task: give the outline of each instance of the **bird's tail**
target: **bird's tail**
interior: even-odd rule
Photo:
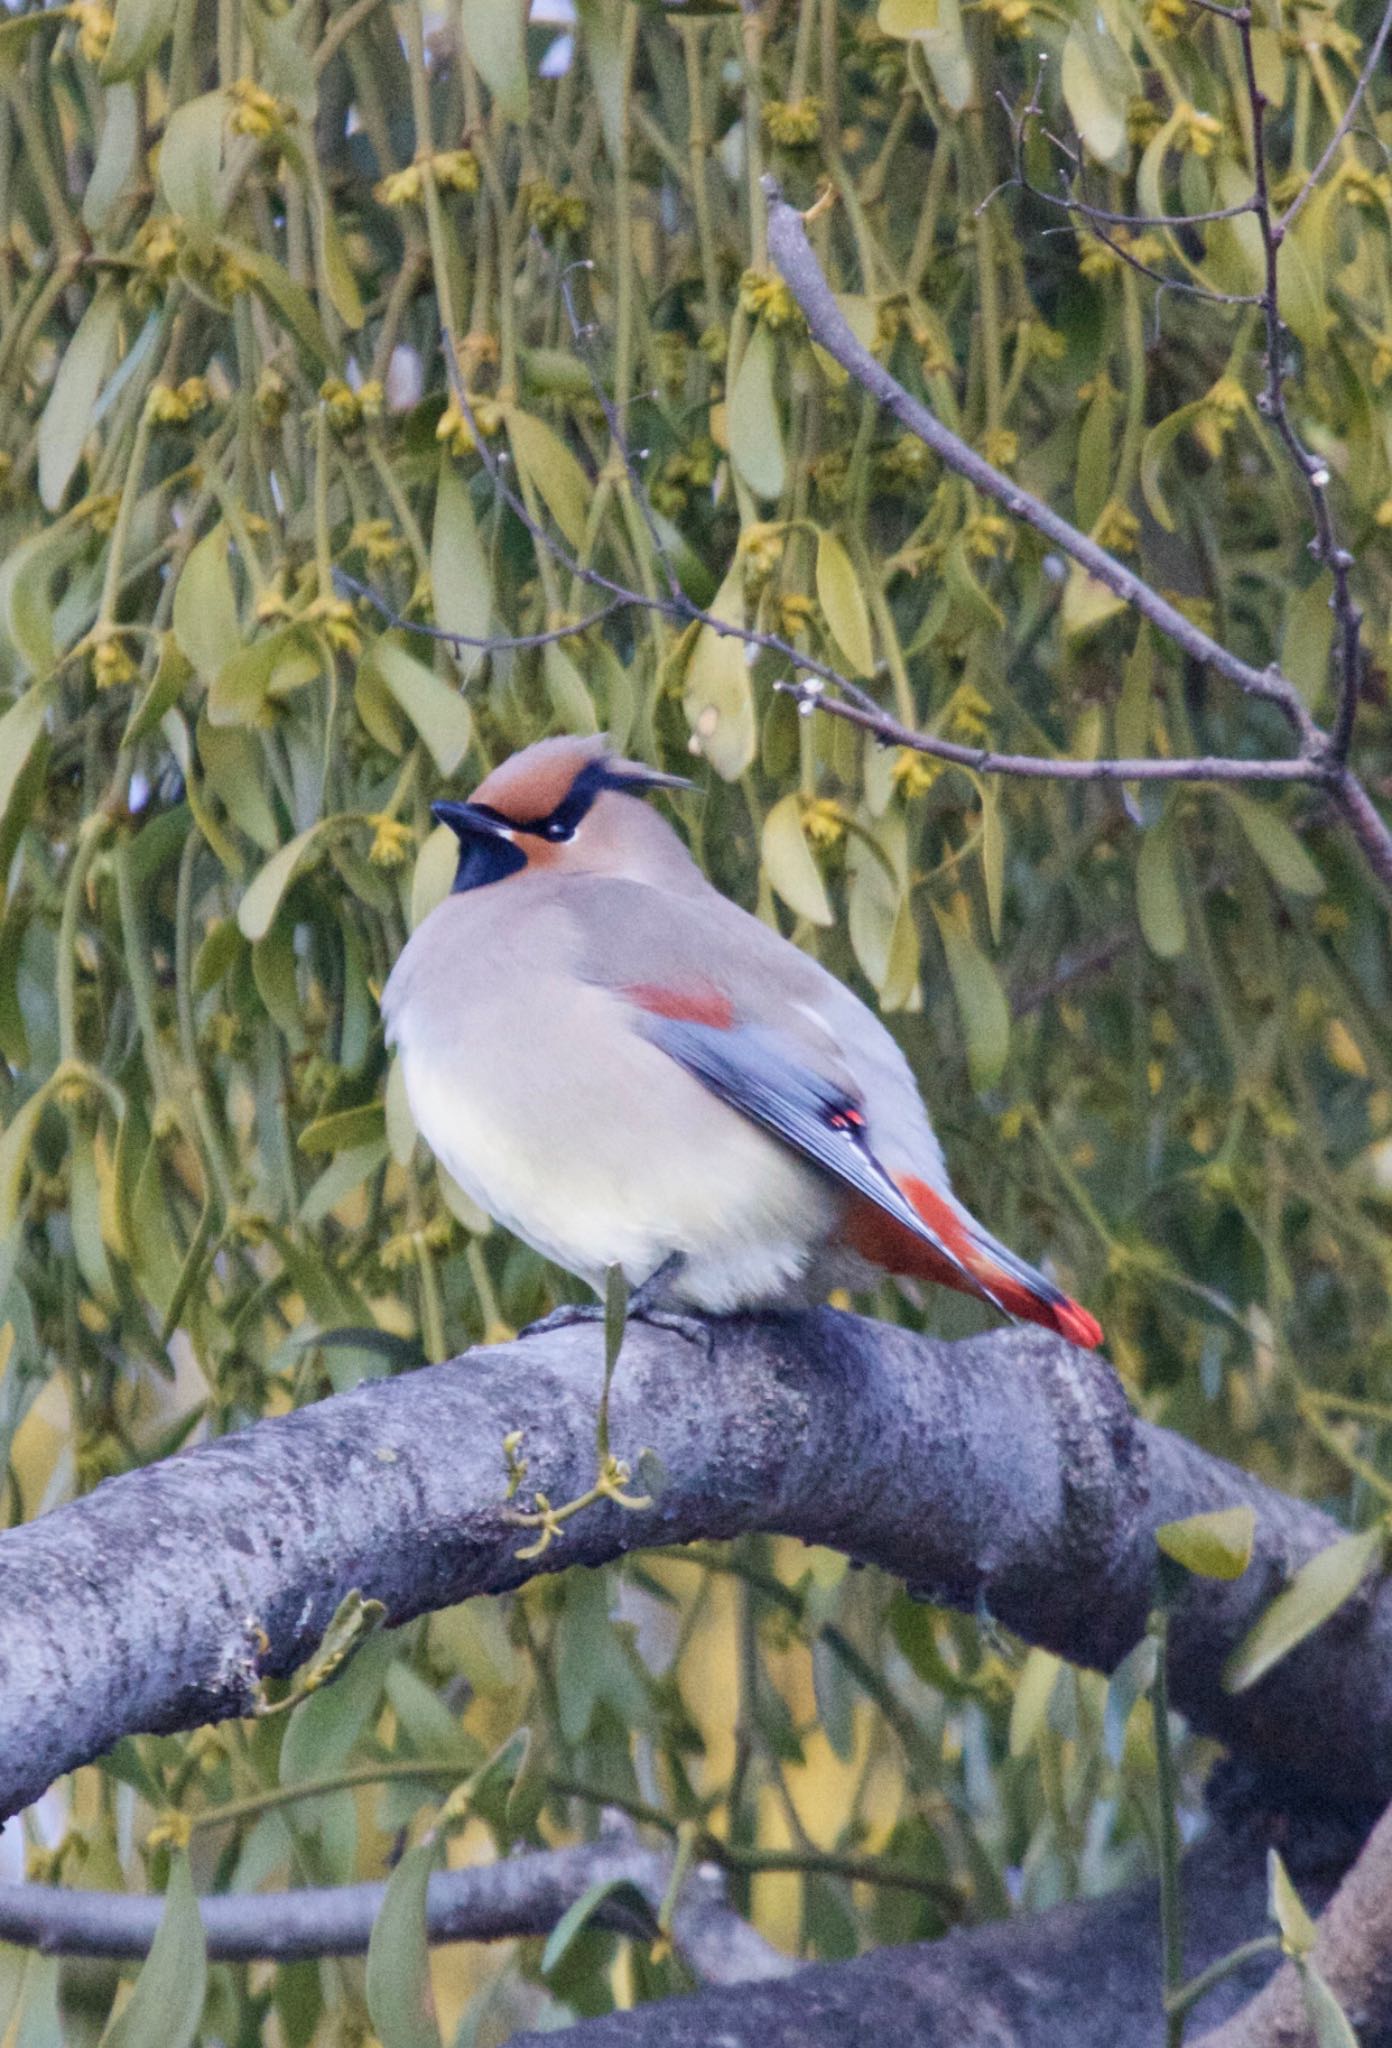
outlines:
[[[857,1250],[894,1273],[935,1281],[981,1297],[1012,1317],[1034,1322],[1053,1330],[1080,1348],[1096,1348],[1104,1334],[1095,1318],[1031,1266],[994,1238],[950,1195],[911,1175],[894,1175],[895,1183],[943,1250],[867,1204],[853,1212],[848,1239]]]
[[[970,1249],[963,1260],[1008,1314],[1052,1328],[1079,1348],[1092,1349],[1101,1344],[1104,1334],[1097,1320],[1038,1271],[1008,1249],[971,1219],[965,1233]]]

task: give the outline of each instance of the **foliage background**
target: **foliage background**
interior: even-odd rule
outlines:
[[[787,665],[633,608],[549,647],[451,652],[335,586],[341,564],[403,617],[483,639],[547,631],[595,608],[594,595],[499,502],[442,371],[440,325],[455,332],[473,414],[535,518],[630,589],[659,592],[664,570],[595,398],[588,356],[615,394],[669,555],[690,594],[866,678],[905,722],[953,738],[1070,755],[1279,751],[1275,722],[1194,671],[895,431],[809,344],[766,260],[758,172],[770,165],[801,204],[828,175],[841,200],[812,230],[856,330],[962,434],[1171,592],[1253,663],[1279,658],[1318,710],[1328,683],[1328,581],[1310,568],[1304,510],[1256,407],[1262,347],[1255,311],[1157,288],[1020,189],[1006,102],[1043,101],[1023,154],[1035,186],[1057,183],[1047,126],[1083,129],[1093,198],[1118,210],[1215,209],[1245,192],[1247,114],[1231,29],[1177,0],[980,0],[772,0],[737,11],[585,0],[573,32],[487,0],[436,10],[315,0],[81,0],[0,20],[0,753],[4,1512],[11,1523],[189,1440],[518,1327],[571,1287],[440,1183],[387,1076],[375,998],[398,948],[450,875],[427,805],[546,729],[596,729],[699,780],[679,814],[714,878],[879,1002],[917,1067],[967,1202],[1094,1309],[1144,1410],[1356,1521],[1373,1510],[1391,1387],[1392,1052],[1385,902],[1314,796],[988,781],[886,750],[774,693]],[[110,1888],[156,1881],[187,1824],[203,1888],[372,1875],[430,1812],[420,1758],[447,1784],[527,1724],[529,1796],[451,1843],[454,1859],[593,1829],[601,1790],[728,1840],[737,1895],[774,1939],[824,1956],[1110,1885],[1145,1864],[1154,1757],[1106,1686],[822,1555],[754,1541],[727,1552],[566,1576],[372,1642],[340,1684],[280,1720],[135,1746],[71,1781],[3,1839],[42,1874]],[[1392,103],[1384,75],[1294,234],[1282,275],[1300,429],[1330,464],[1368,615],[1358,761],[1386,788],[1392,579]],[[680,1965],[588,1933],[543,1984],[536,1945],[436,1960],[436,1992],[461,2041],[491,2042],[546,2010],[589,2011],[683,1982]],[[1311,168],[1348,99],[1373,7],[1273,5],[1257,15],[1281,192]],[[230,2041],[340,2042],[366,2027],[360,1964],[213,1971],[208,2022]],[[1255,288],[1248,222],[1123,237],[1144,262],[1220,292]],[[62,1971],[65,2040],[97,2038],[118,1973],[93,1964]],[[4,1958],[36,2043],[55,2038],[57,1964]],[[883,1288],[870,1310],[963,1333],[978,1309]],[[835,1858],[874,1851],[920,1887],[851,1884]],[[379,1769],[383,1784],[311,1794],[322,1777]]]

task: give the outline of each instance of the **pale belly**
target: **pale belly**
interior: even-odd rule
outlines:
[[[617,1263],[635,1288],[675,1254],[683,1261],[668,1290],[672,1298],[713,1313],[825,1298],[823,1248],[838,1228],[845,1200],[829,1180],[714,1096],[663,1053],[614,1020],[612,998],[595,991],[569,1003],[564,1025],[543,1006],[524,1032],[490,1029],[484,1018],[452,1044],[401,1042],[404,1081],[417,1127],[449,1173],[489,1214],[548,1258],[602,1292],[606,1268]],[[602,1050],[587,1062],[575,1050],[588,1042]]]

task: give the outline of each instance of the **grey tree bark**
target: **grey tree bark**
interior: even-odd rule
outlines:
[[[1241,1580],[1193,1582],[1172,1623],[1172,1701],[1201,1729],[1296,1776],[1316,1770],[1320,1797],[1365,1802],[1392,1798],[1392,1590],[1385,1583],[1348,1606],[1250,1692],[1232,1698],[1221,1687],[1222,1660],[1294,1567],[1341,1533],[1327,1517],[1133,1416],[1109,1366],[1040,1331],[1008,1330],[950,1346],[834,1311],[714,1324],[710,1355],[669,1331],[632,1326],[614,1387],[613,1443],[626,1456],[651,1447],[667,1473],[660,1499],[643,1514],[602,1503],[578,1516],[536,1566],[517,1558],[525,1538],[508,1517],[501,1438],[520,1428],[532,1485],[567,1500],[591,1483],[602,1339],[592,1326],[554,1332],[359,1389],[105,1483],[89,1496],[0,1538],[0,1811],[8,1814],[128,1732],[179,1730],[250,1711],[261,1674],[287,1672],[312,1652],[341,1597],[354,1588],[385,1603],[391,1622],[577,1562],[593,1565],[633,1550],[760,1529],[791,1534],[885,1567],[926,1598],[971,1610],[980,1603],[1025,1638],[1082,1663],[1109,1669],[1143,1632],[1152,1596],[1155,1526],[1203,1509],[1250,1501],[1257,1513],[1256,1554]]]
[[[671,1331],[632,1325],[614,1386],[610,1431],[621,1456],[652,1450],[666,1475],[652,1508],[637,1514],[603,1503],[582,1512],[536,1564],[517,1557],[526,1540],[507,1503],[503,1436],[521,1429],[530,1487],[564,1501],[591,1484],[603,1340],[594,1326],[549,1332],[348,1393],[107,1483],[85,1498],[0,1538],[0,1810],[11,1812],[126,1733],[175,1730],[250,1711],[262,1675],[286,1673],[315,1649],[335,1608],[350,1589],[384,1602],[392,1622],[576,1562],[594,1565],[634,1550],[761,1529],[793,1535],[884,1567],[929,1600],[990,1612],[1026,1639],[1106,1670],[1143,1634],[1153,1597],[1158,1524],[1244,1501],[1257,1512],[1254,1561],[1237,1582],[1193,1581],[1171,1617],[1171,1701],[1298,1798],[1362,1813],[1392,1796],[1392,1591],[1367,1588],[1249,1692],[1233,1698],[1221,1685],[1223,1660],[1291,1571],[1341,1533],[1329,1519],[1133,1415],[1109,1366],[1038,1330],[1008,1330],[949,1346],[826,1309],[804,1317],[714,1323],[708,1351]],[[1148,2047],[1157,2036],[1160,1973],[1153,1898],[1144,1891],[742,1990],[729,2009],[700,2000],[603,2024],[595,2044],[720,2039],[825,2048],[865,2039],[954,2043],[954,2048]],[[1262,1860],[1251,1842],[1218,1836],[1192,1859],[1194,1968],[1263,1930]],[[470,1901],[475,1933],[517,1917],[516,1875],[505,1866]],[[359,1918],[364,1900],[291,1902],[274,1909]],[[1218,2022],[1254,1984],[1236,1979],[1201,2016]],[[24,1896],[1,1902],[12,1938],[38,1908]],[[218,1934],[265,1951],[267,1900],[258,1923]],[[50,1939],[69,1903],[49,1895]],[[1338,1873],[1331,1865],[1310,1894],[1315,1905]]]
[[[812,1965],[785,1982],[714,1990],[585,2022],[564,2037],[577,2048],[789,2048],[1066,2048],[1164,2048],[1161,1942],[1156,1888],[1145,1884],[1103,1900],[1071,1903],[1029,1917],[951,1933],[939,1941],[874,1952],[848,1963]],[[1242,1824],[1232,1833],[1221,1827],[1185,1860],[1185,1890],[1191,1906],[1187,1961],[1191,1976],[1264,1929],[1265,1849],[1260,1833]],[[1263,2004],[1273,1958],[1257,1957],[1219,1984],[1194,2010],[1187,2039],[1197,2043],[1204,2026],[1229,2021],[1240,2031],[1247,2010]],[[1337,1831],[1317,1830],[1295,1862],[1304,1897],[1318,1911],[1338,1877],[1349,1843]],[[1305,2048],[1304,2035],[1233,2032],[1230,2048]],[[1392,2036],[1385,2024],[1360,2036],[1360,2048],[1387,2048]],[[542,2048],[543,2034],[515,2035],[510,2048]],[[1213,2048],[1229,2048],[1228,2034],[1219,2034]]]

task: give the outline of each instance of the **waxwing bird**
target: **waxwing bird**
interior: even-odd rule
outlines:
[[[1103,1334],[1093,1317],[993,1238],[953,1195],[939,1145],[905,1059],[887,1030],[851,991],[803,952],[717,892],[643,793],[680,780],[610,754],[597,738],[544,739],[500,764],[466,803],[437,802],[433,814],[459,837],[454,891],[421,922],[394,967],[381,1003],[417,1127],[451,1176],[504,1226],[603,1294],[606,1269],[618,1264],[632,1288],[650,1281],[672,1305],[716,1313],[817,1303],[832,1288],[866,1286],[882,1271],[946,1283],[1092,1348]]]

